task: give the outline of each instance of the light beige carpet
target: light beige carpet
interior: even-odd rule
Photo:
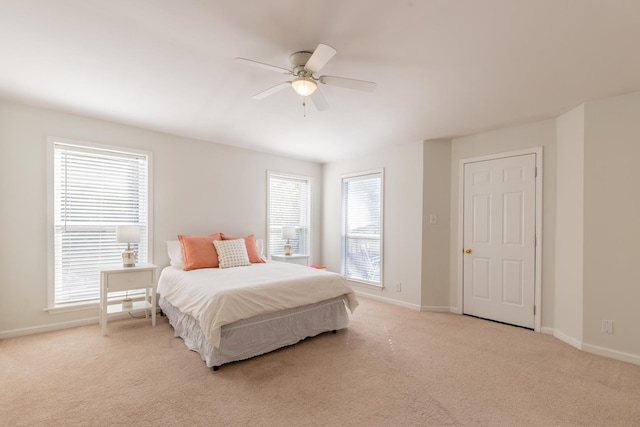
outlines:
[[[348,330],[325,334],[257,358],[224,366],[217,372],[208,369],[197,354],[188,350],[163,317],[154,329],[148,320],[131,319],[109,323],[110,336],[102,337],[98,325],[0,341],[0,425],[15,426],[61,425],[210,426],[339,426],[424,426],[428,425],[545,426],[582,425],[605,426],[640,426],[640,366],[629,364],[581,352],[549,336],[473,318],[451,314],[418,312],[362,298]]]

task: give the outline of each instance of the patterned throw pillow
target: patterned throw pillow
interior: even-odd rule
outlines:
[[[227,268],[245,266],[251,266],[248,255],[246,245],[244,239],[238,239],[236,240],[214,240],[213,243],[215,246],[218,256],[220,268]]]

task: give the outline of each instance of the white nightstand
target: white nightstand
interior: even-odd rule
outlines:
[[[272,255],[271,258],[272,260],[285,262],[302,265],[309,266],[309,255],[301,254],[293,254],[291,255]]]
[[[108,315],[125,312],[131,312],[144,311],[146,317],[148,317],[147,310],[151,310],[152,325],[156,326],[156,277],[157,267],[153,264],[139,264],[134,267],[124,267],[121,265],[100,266],[101,282],[100,297],[99,320],[102,327],[102,334],[106,335]],[[123,309],[120,300],[116,303],[109,304],[107,295],[111,292],[132,290],[145,289],[145,297],[144,301],[134,301],[132,309]],[[151,290],[151,302],[149,302],[149,290]]]

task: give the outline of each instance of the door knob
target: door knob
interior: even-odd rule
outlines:
[[[469,248],[466,248],[464,251],[464,253],[468,254],[472,252],[473,251]]]

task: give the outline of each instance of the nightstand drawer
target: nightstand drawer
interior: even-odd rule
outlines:
[[[131,272],[115,273],[109,274],[106,285],[109,292],[121,290],[127,290],[153,286],[154,280],[154,275],[153,271],[133,271]]]

